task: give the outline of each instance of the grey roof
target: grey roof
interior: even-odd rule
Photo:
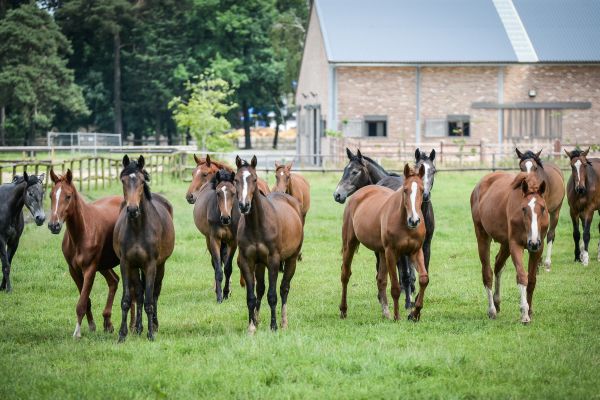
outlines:
[[[513,7],[508,0],[453,0],[315,0],[315,5],[325,44],[328,60],[332,62],[363,63],[513,63],[525,60],[515,52],[516,40],[507,36],[507,28],[510,33],[514,21],[500,18],[497,7]],[[521,19],[520,32],[533,46],[532,52],[542,62],[600,61],[600,1],[590,0],[512,0],[517,13],[512,12],[513,18]]]
[[[596,62],[600,60],[600,1],[594,0],[572,0],[568,1],[550,0],[512,0],[529,35],[531,41],[535,49],[540,62]]]

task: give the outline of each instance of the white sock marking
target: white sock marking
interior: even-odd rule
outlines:
[[[493,319],[496,317],[496,313],[497,313],[495,306],[493,302],[493,296],[491,288],[485,287],[486,292],[488,299],[488,316]]]
[[[242,200],[245,205],[246,201],[246,200],[248,192],[248,187],[247,178],[252,174],[248,171],[244,171],[242,177],[243,181]]]
[[[536,213],[535,212],[535,203],[536,199],[537,198],[533,197],[528,204],[530,208],[532,213],[531,230],[531,241],[533,242],[537,242],[539,234],[538,229],[538,217]]]
[[[530,173],[533,166],[533,165],[532,161],[526,161],[525,165],[526,167],[526,172],[529,173]]]
[[[547,270],[549,271],[551,264],[551,257],[552,251],[553,241],[549,241],[551,242],[547,243],[547,247],[546,258],[544,263]]]
[[[62,189],[63,188],[59,187],[55,195],[55,200],[56,200],[54,213],[57,214],[57,211],[59,203],[60,196]]]
[[[521,284],[517,284],[518,288],[520,292],[521,298],[520,302],[521,318],[521,322],[530,322],[529,313],[529,306],[527,301],[527,297],[526,286]]]

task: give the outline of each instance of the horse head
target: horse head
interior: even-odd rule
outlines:
[[[407,224],[410,229],[415,229],[421,221],[421,208],[423,200],[424,189],[423,178],[425,175],[425,166],[422,164],[416,172],[407,163],[404,168],[404,182],[402,187],[403,193],[403,205],[405,209],[407,217]]]
[[[216,191],[218,208],[220,213],[220,220],[223,225],[230,225],[232,218],[233,206],[236,195],[236,189],[233,184],[234,180],[234,174],[224,169],[220,169],[214,176],[211,181],[213,189]]]
[[[215,163],[211,161],[210,155],[207,154],[206,158],[199,158],[194,154],[194,159],[197,165],[196,166],[192,173],[192,180],[186,194],[186,199],[190,205],[195,203],[195,198],[194,193],[200,189],[204,184],[212,180],[215,174],[219,171],[220,167]]]
[[[421,152],[418,148],[415,151],[415,160],[416,162],[415,167],[417,170],[423,165],[425,169],[425,173],[423,177],[424,192],[423,195],[423,201],[427,202],[430,200],[431,192],[433,187],[436,170],[434,163],[436,153],[433,148],[428,156],[425,152]]]
[[[242,160],[239,156],[236,156],[236,165],[238,169],[235,175],[234,184],[237,194],[238,206],[241,213],[246,215],[250,213],[251,206],[257,185],[257,178],[256,169],[257,161],[256,156],[253,156],[249,164],[246,160]]]
[[[124,199],[126,207],[127,214],[130,219],[138,218],[141,214],[140,205],[144,197],[151,199],[151,194],[147,182],[151,181],[148,172],[144,169],[145,159],[141,154],[137,160],[130,160],[126,154],[123,158],[123,169],[120,174],[120,179],[123,186]]]
[[[367,167],[360,150],[357,150],[357,154],[353,154],[347,147],[346,151],[349,161],[344,169],[342,177],[335,190],[333,196],[335,201],[341,204],[343,204],[347,198],[357,190],[367,185],[375,183],[371,181]]]
[[[73,211],[74,198],[76,197],[77,193],[73,180],[72,172],[69,168],[65,175],[57,176],[52,168],[50,171],[50,177],[54,185],[53,186],[50,194],[51,204],[51,216],[48,225],[49,230],[54,234],[58,234],[60,232],[65,219],[71,215]]]
[[[24,172],[24,178],[27,182],[27,186],[24,201],[25,205],[29,210],[34,219],[37,226],[41,226],[45,220],[45,214],[43,206],[44,191],[43,186],[45,175],[43,172],[40,176],[34,175],[28,175]]]
[[[517,148],[514,149],[519,159],[519,167],[522,172],[531,173],[537,173],[538,169],[543,169],[543,165],[542,161],[540,157],[542,150],[536,153],[530,150],[528,150],[523,153]]]
[[[570,163],[572,171],[572,176],[574,184],[575,192],[580,195],[586,195],[588,188],[586,167],[592,163],[586,159],[589,151],[589,147],[586,151],[582,151],[579,149],[575,149],[571,152],[564,150],[567,156],[570,160]]]
[[[290,183],[291,175],[291,169],[293,165],[293,162],[288,164],[279,164],[276,160],[275,165],[275,171],[276,183],[272,190],[275,192],[287,192]]]
[[[542,239],[548,229],[549,221],[549,217],[543,195],[546,189],[546,184],[544,180],[540,183],[535,175],[521,172],[515,179],[512,186],[514,190],[521,190],[522,196],[519,203],[520,210],[517,209],[511,219],[514,234],[521,231],[522,236],[521,240],[526,243],[527,249],[531,252],[538,252],[542,247]]]

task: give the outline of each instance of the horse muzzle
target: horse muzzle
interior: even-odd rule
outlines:
[[[140,210],[138,206],[127,206],[127,215],[129,219],[135,219],[139,217],[140,215]]]
[[[189,193],[187,194],[186,195],[186,199],[189,204],[194,204],[196,199],[195,198],[193,194],[194,193]]]
[[[42,226],[45,220],[45,214],[41,213],[42,214],[35,215],[34,219],[37,226]]]
[[[251,204],[252,203],[245,203],[239,202],[238,205],[239,209],[242,214],[247,214],[250,212]]]
[[[423,196],[423,202],[428,202],[430,199],[430,193],[424,193]]]
[[[347,196],[345,195],[340,194],[339,192],[335,191],[333,195],[335,201],[341,204],[343,204],[345,201]]]
[[[62,226],[63,225],[59,222],[58,221],[54,222],[50,222],[48,223],[48,227],[52,234],[56,234],[60,233]]]
[[[410,230],[411,229],[416,229],[418,226],[420,222],[420,218],[414,219],[412,218],[408,218],[407,224]]]
[[[220,218],[221,223],[224,225],[229,225],[231,222],[231,217],[229,216],[225,216],[221,215]]]
[[[580,195],[585,195],[587,193],[587,189],[585,187],[581,186],[577,186],[575,189],[575,192]]]
[[[540,250],[541,248],[541,241],[539,240],[536,241],[528,240],[527,245],[527,249],[532,252],[536,252]]]

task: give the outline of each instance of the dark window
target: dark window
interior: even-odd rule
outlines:
[[[383,116],[384,117],[378,116],[366,116],[365,119],[365,136],[372,137],[387,137],[387,117]]]
[[[448,127],[448,135],[458,137],[470,137],[470,117],[467,115],[447,115]]]

